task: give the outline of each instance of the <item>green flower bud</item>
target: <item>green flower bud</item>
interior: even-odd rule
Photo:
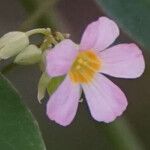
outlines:
[[[42,52],[37,46],[33,45],[30,45],[27,47],[21,52],[17,55],[14,61],[14,63],[22,65],[29,65],[34,64],[40,61],[41,60]]]
[[[0,38],[0,59],[6,59],[16,55],[21,51],[27,46],[29,45],[29,39],[27,35],[23,32],[13,31],[15,32],[10,32],[6,34]]]

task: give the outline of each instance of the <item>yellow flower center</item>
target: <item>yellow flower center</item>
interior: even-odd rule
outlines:
[[[95,54],[95,52],[91,50],[89,50],[80,52],[79,53],[72,66],[69,72],[69,75],[71,79],[74,83],[87,83],[91,82],[96,72],[98,72],[101,66],[101,62],[99,57]]]

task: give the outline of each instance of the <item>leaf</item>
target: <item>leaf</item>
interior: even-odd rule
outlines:
[[[54,92],[63,81],[65,77],[63,76],[59,76],[61,77],[56,77],[51,79],[51,81],[50,81],[48,86],[47,89],[48,93],[51,94]]]
[[[17,92],[15,90],[9,83],[1,74],[0,76],[0,149],[3,150],[46,150],[45,146],[40,133],[38,125],[36,121],[33,117],[30,111],[22,104],[21,99]]]
[[[146,49],[149,50],[150,50],[150,16],[149,18],[150,12],[150,1],[148,0],[97,0],[98,3],[106,13],[107,14],[115,21],[116,21],[123,30],[124,31],[134,40],[137,42]]]

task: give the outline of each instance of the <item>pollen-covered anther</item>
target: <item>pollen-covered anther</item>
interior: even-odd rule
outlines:
[[[98,72],[100,68],[101,64],[100,59],[93,51],[89,50],[85,51],[83,51],[79,53],[71,68],[69,73],[71,80],[75,83],[89,83],[93,78],[96,72]]]
[[[78,65],[76,67],[77,70],[81,69],[81,67],[82,66]]]
[[[83,64],[84,62],[85,61],[81,58],[80,58],[76,61],[80,64]]]

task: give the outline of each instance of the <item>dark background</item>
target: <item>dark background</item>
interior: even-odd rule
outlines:
[[[86,102],[80,103],[79,107],[78,112],[74,121],[71,125],[65,128],[60,126],[53,122],[48,119],[45,113],[45,106],[48,96],[43,102],[43,104],[39,104],[37,100],[37,86],[39,78],[41,74],[37,65],[32,66],[20,66],[14,67],[4,74],[11,81],[21,94],[23,98],[24,102],[30,109],[33,113],[38,122],[45,142],[48,150],[62,150],[60,149],[69,150],[102,150],[118,150],[116,143],[113,139],[117,139],[116,130],[116,126],[113,124],[109,124],[99,123],[93,120],[89,112]],[[123,115],[124,116],[119,118],[114,122],[119,122],[126,118],[125,125],[127,121],[128,126],[127,130],[131,131],[131,138],[132,134],[139,142],[138,143],[143,147],[148,150],[150,149],[150,145],[149,141],[150,137],[150,93],[149,89],[150,79],[150,54],[144,51],[144,54],[146,62],[146,68],[145,72],[141,78],[133,80],[110,78],[115,83],[126,93],[128,100],[129,104],[127,109]],[[105,15],[99,8],[93,0],[77,0],[73,2],[70,0],[60,0],[55,6],[55,10],[53,10],[54,21],[57,22],[57,29],[63,32],[71,33],[71,37],[74,41],[79,42],[82,34],[87,24],[95,20],[100,16]],[[30,21],[29,19],[34,8],[31,7],[31,10],[23,7],[23,2],[20,0],[1,0],[0,9],[0,34],[1,36],[9,31],[18,30],[22,27],[24,29],[32,27],[25,27],[27,23],[25,20]],[[122,31],[120,36],[116,43],[125,42],[134,42],[124,33]],[[119,135],[124,137],[126,131],[122,125],[118,125],[120,129]],[[43,27],[47,27],[47,23],[43,20],[41,23],[32,25],[33,26]],[[1,70],[10,62],[1,62]],[[47,11],[51,12],[50,7]],[[48,16],[51,17],[52,13]],[[86,5],[83,3],[86,1]],[[132,143],[133,141],[129,141]]]

